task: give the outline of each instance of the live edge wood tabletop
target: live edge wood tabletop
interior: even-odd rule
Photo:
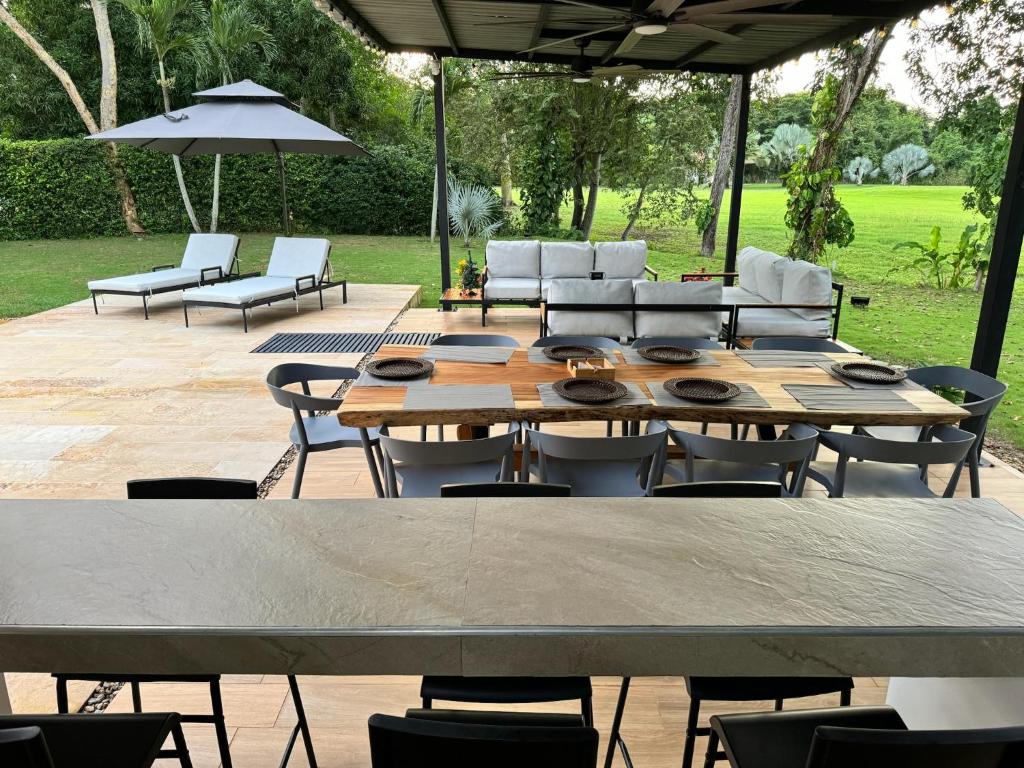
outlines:
[[[750,387],[767,402],[767,407],[747,408],[718,404],[673,406],[651,399],[648,404],[624,405],[553,406],[543,404],[536,385],[554,382],[569,375],[564,363],[529,361],[527,349],[516,349],[507,363],[477,363],[436,360],[430,380],[420,380],[412,386],[440,387],[448,385],[510,385],[514,406],[480,408],[470,401],[434,409],[405,407],[407,386],[351,386],[337,415],[342,424],[357,427],[451,424],[484,425],[513,421],[552,422],[611,420],[621,421],[657,419],[771,425],[805,422],[821,426],[918,425],[953,424],[969,416],[965,410],[926,389],[907,387],[885,390],[878,403],[850,405],[836,410],[808,409],[783,388],[789,385],[818,385],[835,387],[839,393],[852,390],[821,367],[769,367],[752,365],[734,350],[704,350],[717,365],[629,364],[621,351],[614,352],[617,381],[637,384],[645,395],[652,397],[649,384],[679,377],[715,378]],[[428,347],[382,346],[374,358],[419,357]],[[853,353],[827,354],[828,360],[844,362],[865,359]],[[888,408],[883,401],[896,399],[898,407]],[[871,390],[861,390],[868,400]]]

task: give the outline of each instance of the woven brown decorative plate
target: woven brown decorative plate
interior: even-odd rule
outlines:
[[[543,354],[550,359],[563,362],[573,359],[600,357],[601,353],[599,349],[593,346],[581,345],[556,345],[542,348]]]
[[[907,377],[907,373],[879,363],[859,362],[847,362],[845,363],[836,363],[831,366],[832,371],[841,376],[868,383],[898,383]]]
[[[371,361],[366,367],[367,372],[376,377],[385,379],[400,380],[417,378],[431,373],[434,367],[432,361],[416,358],[384,358]]]
[[[740,390],[736,385],[726,381],[704,378],[676,378],[664,382],[663,387],[669,394],[683,399],[702,402],[719,402],[731,399],[740,394]]]
[[[588,378],[567,378],[557,381],[552,385],[555,392],[564,398],[576,402],[594,404],[607,403],[621,398],[627,394],[627,390],[625,386],[617,381]]]
[[[664,345],[656,345],[635,349],[638,355],[653,362],[671,364],[689,363],[699,359],[702,355],[701,351],[680,346]]]

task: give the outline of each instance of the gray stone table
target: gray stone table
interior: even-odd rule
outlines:
[[[991,500],[816,500],[495,499],[213,502],[0,501],[0,670],[49,672],[54,670],[182,673],[421,674],[835,674],[929,676],[1024,676],[1024,521]]]

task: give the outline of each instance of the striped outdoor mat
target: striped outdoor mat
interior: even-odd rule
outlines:
[[[367,353],[377,351],[381,346],[390,345],[427,346],[442,334],[416,332],[392,333],[277,333],[254,349],[251,353]]]
[[[832,360],[826,354],[818,352],[763,350],[744,351],[736,351],[737,356],[754,367],[770,367],[774,368],[801,367],[814,367],[820,362],[824,362]]]
[[[826,410],[872,412],[920,411],[920,409],[891,390],[856,390],[841,386],[821,385],[783,385],[783,389],[809,410]]]

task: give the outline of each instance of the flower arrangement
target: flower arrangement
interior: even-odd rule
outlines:
[[[469,295],[473,295],[480,286],[481,276],[479,269],[472,257],[471,253],[467,251],[467,258],[461,260],[457,263],[456,270],[458,283],[463,292]]]

